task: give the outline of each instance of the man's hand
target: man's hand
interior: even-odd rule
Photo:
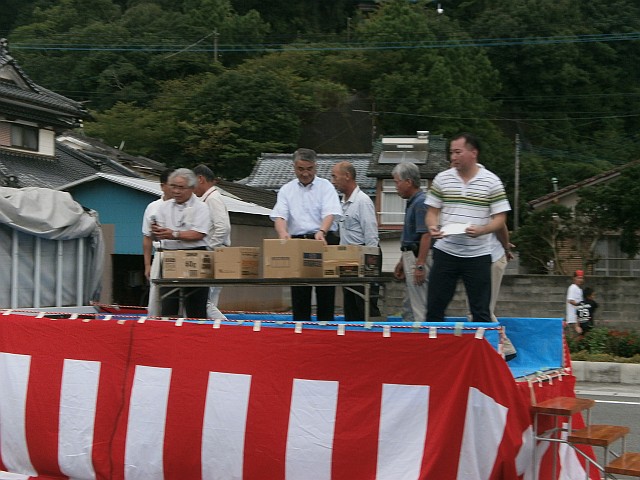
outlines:
[[[422,285],[426,280],[426,267],[423,265],[416,265],[416,267],[414,270],[414,283],[417,285]],[[421,267],[423,268],[418,268]]]
[[[487,233],[486,231],[486,227],[484,226],[474,225],[470,225],[465,229],[465,233],[469,236],[474,238],[483,235]]]
[[[442,231],[441,230],[439,225],[437,226],[430,226],[428,227],[431,238],[433,238],[438,239],[443,237],[444,236]]]
[[[399,280],[405,280],[405,276],[402,259],[396,265],[394,271],[394,277]]]
[[[173,230],[169,228],[164,227],[157,225],[153,225],[152,228],[152,232],[155,239],[161,240],[170,239],[174,239],[173,234]]]
[[[505,253],[506,255],[507,261],[513,260],[515,258],[511,250],[516,248],[515,244],[509,243],[507,249],[505,249]]]

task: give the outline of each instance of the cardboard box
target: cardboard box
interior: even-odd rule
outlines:
[[[338,260],[323,260],[323,276],[326,278],[351,277],[360,277],[362,269],[360,263],[356,261]]]
[[[214,249],[213,253],[214,263],[214,278],[221,279],[256,278],[259,276],[260,258],[260,247],[219,247]]]
[[[323,261],[324,244],[320,241],[316,240],[298,239],[282,240],[278,239],[265,239],[263,242],[263,278],[323,278]]]
[[[186,278],[190,279],[197,278],[213,278],[213,252],[201,250],[164,250],[162,253],[162,278]]]
[[[379,265],[380,251],[378,247],[372,247],[356,245],[327,245],[325,248],[325,254],[323,260],[324,277],[375,276],[380,276],[380,269]]]

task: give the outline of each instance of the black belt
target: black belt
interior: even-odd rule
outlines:
[[[413,245],[405,246],[401,246],[401,251],[410,251],[415,252],[419,250],[419,249],[418,245],[414,244]]]
[[[315,239],[315,233],[306,233],[308,234],[296,235],[292,235],[291,238],[298,239]],[[324,236],[327,237],[338,236],[336,232],[334,231],[330,231]]]

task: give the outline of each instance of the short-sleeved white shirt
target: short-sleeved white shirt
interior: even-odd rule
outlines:
[[[569,286],[567,291],[566,302],[566,321],[568,324],[577,323],[577,307],[569,303],[569,299],[579,303],[583,301],[583,291],[577,284],[573,284]]]
[[[270,215],[270,219],[283,218],[287,223],[287,230],[290,235],[301,235],[318,232],[324,218],[331,214],[335,217],[331,230],[337,231],[337,220],[341,217],[342,209],[338,195],[333,185],[327,180],[316,176],[312,182],[306,186],[301,184],[297,178],[282,186],[278,193],[277,201]]]
[[[345,245],[355,245],[378,246],[379,242],[379,235],[378,226],[373,203],[369,196],[358,187],[356,187],[349,198],[342,199],[342,216],[339,222],[340,228],[340,244]]]
[[[194,193],[189,200],[181,204],[177,204],[174,199],[162,203],[158,208],[156,216],[159,225],[179,231],[188,231],[192,230],[206,234],[203,238],[197,241],[172,240],[162,240],[162,248],[170,250],[190,249],[208,246],[208,234],[211,220],[210,219],[209,209],[206,204],[199,199]]]
[[[201,199],[209,208],[211,220],[211,224],[208,238],[209,242],[209,247],[212,249],[218,247],[231,245],[231,225],[228,211],[221,194],[217,187],[213,186],[204,193]]]

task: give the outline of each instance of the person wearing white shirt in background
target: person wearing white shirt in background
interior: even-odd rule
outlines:
[[[515,247],[509,242],[509,232],[506,224],[502,230],[492,234],[491,243],[492,248],[491,251],[492,262],[491,267],[491,293],[490,308],[491,318],[493,322],[499,322],[495,314],[495,309],[502,281],[508,262],[513,259],[513,255],[510,249]],[[517,351],[513,344],[506,334],[507,333],[501,333],[502,345],[502,351],[506,360],[509,361],[516,357]]]
[[[573,278],[573,283],[568,287],[566,298],[566,322],[567,326],[572,325],[578,335],[584,333],[578,321],[577,314],[577,309],[580,304],[584,300],[582,286],[584,283],[584,270],[575,270]]]
[[[152,202],[147,206],[143,215],[142,231],[143,237],[143,249],[144,269],[145,277],[149,283],[149,292],[147,312],[148,316],[159,316],[161,309],[161,304],[159,296],[159,288],[151,281],[160,277],[161,252],[161,242],[153,239],[151,232],[151,227],[153,222],[156,218],[156,213],[160,204],[172,198],[172,195],[168,185],[168,178],[173,169],[166,169],[161,174],[159,179],[162,196],[158,199]],[[154,256],[154,249],[156,253]]]
[[[195,194],[206,204],[209,209],[211,221],[211,225],[208,237],[210,250],[220,247],[230,246],[231,242],[230,236],[231,230],[231,225],[228,211],[221,194],[216,185],[214,173],[210,168],[204,165],[199,165],[192,169],[197,178],[197,183],[195,189]],[[226,318],[218,308],[218,303],[222,287],[210,287],[207,305],[207,318],[225,320]]]
[[[208,246],[208,234],[211,222],[208,207],[194,193],[196,182],[196,176],[190,169],[180,168],[171,173],[168,179],[173,198],[161,204],[158,209],[156,216],[156,223],[152,225],[152,235],[157,239],[162,241],[163,250],[206,250]],[[207,318],[207,303],[209,290],[206,286],[192,289],[184,300],[185,312],[179,312],[179,292],[174,292],[162,299],[162,316],[170,316],[185,315],[190,318]]]
[[[379,242],[378,227],[373,201],[359,187],[356,182],[356,171],[353,165],[347,161],[341,161],[332,167],[331,181],[337,190],[343,193],[342,203],[342,216],[339,222],[340,245],[364,245],[378,248]],[[363,298],[347,288],[343,287],[344,311],[345,321],[365,321],[365,307]],[[377,297],[380,290],[371,285],[370,316],[379,316],[380,312],[377,305]],[[363,287],[350,287],[361,293],[365,292]]]
[[[277,201],[269,217],[274,221],[274,227],[280,239],[302,238],[319,240],[326,244],[339,245],[336,220],[340,220],[342,209],[337,192],[331,183],[326,179],[317,177],[316,151],[301,147],[293,153],[293,165],[296,178],[282,186],[278,193]],[[291,288],[293,319],[301,321],[311,321],[311,305],[312,287],[298,286]],[[335,287],[315,287],[317,304],[317,321],[333,321],[335,309]]]

